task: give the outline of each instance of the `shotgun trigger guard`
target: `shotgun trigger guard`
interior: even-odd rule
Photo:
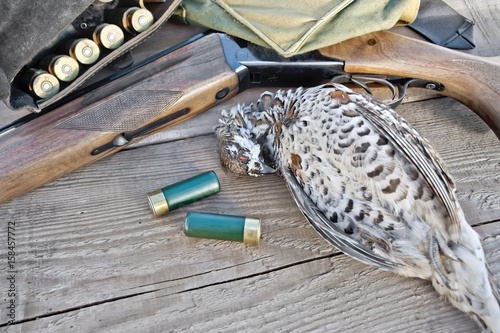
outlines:
[[[372,91],[367,84],[370,83],[377,83],[385,86],[390,89],[393,95],[392,98],[393,100],[396,96],[396,89],[393,83],[388,80],[383,78],[371,77],[360,76],[356,75],[343,74],[335,76],[331,79],[330,83],[353,83],[359,86],[365,90],[369,94],[373,96],[374,95]]]
[[[395,108],[400,105],[406,94],[408,88],[417,88],[439,92],[444,90],[444,86],[440,83],[433,81],[418,79],[410,79],[406,78],[393,80],[390,80],[378,77],[370,77],[345,74],[339,75],[332,78],[330,82],[335,83],[353,83],[361,87],[369,94],[373,96],[374,94],[367,84],[372,83],[378,83],[390,89],[392,93],[392,98],[391,102],[387,103],[391,108]]]
[[[433,91],[438,92],[442,91],[445,89],[443,85],[438,82],[420,79],[402,79],[393,83],[398,87],[399,95],[398,99],[394,100],[388,104],[390,107],[395,108],[400,105],[402,101],[406,94],[407,88],[416,88]]]

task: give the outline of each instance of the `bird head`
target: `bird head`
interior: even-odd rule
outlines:
[[[215,128],[218,139],[218,150],[223,166],[228,170],[235,174],[257,176],[276,172],[277,171],[266,164],[262,155],[262,150],[260,145],[257,141],[256,135],[254,131],[254,127],[250,122],[245,115],[244,107],[239,106],[228,112],[222,111],[222,117],[219,121],[219,125]]]

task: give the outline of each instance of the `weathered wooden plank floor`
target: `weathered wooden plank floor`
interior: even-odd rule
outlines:
[[[221,108],[254,100],[262,90],[250,90],[225,103],[175,127],[147,138],[114,155],[66,176],[30,193],[0,205],[0,259],[2,270],[0,278],[0,328],[10,331],[37,332],[69,331],[152,332],[180,331],[209,332],[229,331],[412,332],[478,332],[477,325],[466,316],[439,298],[427,281],[404,278],[367,266],[345,256],[327,244],[308,224],[296,207],[282,180],[277,176],[254,178],[236,177],[223,171],[217,156],[213,131]],[[500,142],[475,113],[448,97],[402,104],[397,111],[431,141],[448,165],[457,183],[458,195],[468,220],[482,236],[487,257],[496,279],[500,282]],[[263,235],[259,247],[229,242],[186,238],[181,230],[187,211],[198,211],[262,217]],[[215,170],[221,182],[221,193],[177,210],[161,218],[153,218],[145,196],[147,192],[208,170]],[[500,0],[490,0],[477,3],[467,0],[448,1],[462,13],[475,19],[478,48],[471,52],[487,56],[500,54],[499,27]],[[9,273],[7,235],[9,222],[15,222],[15,273]],[[7,326],[9,279],[12,274],[15,278],[15,324]]]

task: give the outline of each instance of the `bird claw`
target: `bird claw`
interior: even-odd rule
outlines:
[[[445,270],[442,265],[441,258],[440,260],[439,253],[445,254],[441,250],[439,243],[439,236],[435,237],[437,233],[433,233],[435,234],[430,235],[430,240],[429,253],[432,263],[435,268],[435,270],[438,274],[442,283],[451,291],[456,291],[459,289],[452,288],[449,280],[445,274]],[[449,252],[451,250],[448,248]]]
[[[391,243],[387,240],[380,230],[373,229],[366,225],[358,224],[357,227],[360,234],[362,238],[369,242],[371,242],[379,248],[386,253],[390,253],[392,249]]]
[[[438,244],[440,253],[447,257],[447,258],[451,259],[455,261],[461,261],[455,254],[451,248],[448,245],[441,233],[437,232],[435,232],[433,237],[434,237]]]

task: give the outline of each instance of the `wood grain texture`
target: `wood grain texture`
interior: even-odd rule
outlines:
[[[329,256],[256,273],[242,280],[230,278],[231,272],[238,267],[230,267],[218,273],[227,273],[227,278],[219,282],[177,291],[169,286],[167,281],[153,290],[134,296],[130,299],[121,299],[108,304],[101,304],[76,310],[73,315],[59,314],[49,318],[43,318],[23,324],[26,329],[44,331],[52,329],[65,330],[77,327],[84,327],[89,331],[103,329],[112,332],[131,331],[137,329],[152,332],[172,331],[213,332],[255,331],[260,332],[278,331],[379,332],[477,332],[476,325],[464,316],[457,315],[455,309],[438,299],[430,286],[421,280],[398,278],[389,273],[366,267],[343,256]]]
[[[352,73],[370,73],[403,76],[438,82],[444,85],[444,89],[439,93],[453,98],[465,104],[477,113],[492,129],[500,139],[500,108],[497,102],[500,98],[500,61],[492,57],[479,57],[441,47],[386,31],[380,31],[358,37],[321,49],[321,54],[332,57],[337,57],[345,62],[345,70]],[[432,62],[428,59],[432,54]]]
[[[72,173],[24,195],[0,205],[0,309],[0,329],[9,332],[137,332],[228,332],[245,331],[270,332],[479,332],[477,325],[466,316],[440,299],[427,281],[400,277],[362,264],[341,254],[321,239],[300,213],[279,176],[254,178],[236,177],[223,171],[217,156],[213,131],[221,109],[240,103],[254,101],[262,91],[255,88],[194,118],[137,142],[125,150]],[[397,111],[431,141],[447,164],[457,184],[457,192],[467,219],[481,236],[488,260],[496,279],[500,283],[500,142],[477,115],[461,104],[447,97],[403,104]],[[260,246],[212,240],[186,238],[181,230],[187,211],[197,211],[262,217],[263,234]],[[161,218],[155,218],[149,208],[145,193],[208,170],[215,170],[221,181],[221,193],[172,212]],[[7,222],[16,222],[16,324],[7,327],[6,307],[7,275]],[[481,29],[495,26],[500,20],[494,13],[487,17],[485,10],[498,8],[499,1],[446,0],[464,13],[488,18],[476,27],[484,40],[494,41],[498,37]]]
[[[485,0],[478,3],[473,0],[447,0],[446,2],[449,4],[463,15],[472,19],[475,23],[475,37],[477,48],[468,52],[475,54],[485,56],[496,56],[500,55],[500,43],[494,41],[498,39],[498,32],[500,28],[500,19],[499,15],[500,11],[500,3],[496,0]]]
[[[160,51],[165,50],[181,43],[207,30],[207,28],[190,26],[189,27],[171,22],[167,22],[155,32],[153,36],[145,40],[137,47],[131,50],[131,53],[134,63],[138,63],[154,55]],[[2,100],[0,103],[0,127],[8,124],[26,115],[31,113],[27,110],[10,110]],[[117,66],[111,65],[110,67],[106,67],[97,73],[82,86],[89,85],[108,77],[116,71]]]
[[[3,190],[0,194],[0,203],[42,185],[87,164],[118,151],[123,145],[114,141],[119,134],[124,133],[123,139],[129,133],[167,119],[163,124],[151,128],[147,133],[179,123],[194,116],[219,102],[217,95],[223,88],[228,90],[223,97],[230,98],[238,92],[238,75],[227,65],[219,37],[215,35],[209,35],[193,42],[132,72],[27,123],[0,137],[0,185]],[[99,148],[109,144],[106,149]]]
[[[152,331],[189,329],[195,331],[254,329],[277,330],[382,331],[440,331],[450,326],[474,332],[475,324],[449,305],[441,301],[427,282],[403,278],[365,266],[339,254],[318,236],[301,215],[279,177],[241,178],[226,174],[220,168],[213,134],[123,151],[2,205],[1,221],[16,221],[19,304],[18,315],[25,320],[14,328],[38,331],[67,330],[73,327],[90,331],[100,328],[115,331],[146,327]],[[189,210],[260,217],[264,220],[261,246],[255,247],[237,243],[187,238],[181,233],[185,213]],[[160,219],[155,219],[146,202],[145,193],[209,169],[215,170],[221,181],[221,192],[217,195],[175,211]],[[500,233],[500,225],[494,222],[486,232],[488,257],[496,276],[500,276],[500,264],[497,237]]]

